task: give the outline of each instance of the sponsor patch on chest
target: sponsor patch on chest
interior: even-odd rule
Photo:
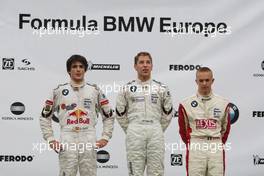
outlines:
[[[76,124],[89,124],[90,123],[90,119],[88,118],[78,118],[74,119],[67,119],[67,125]]]
[[[151,95],[151,101],[153,104],[157,104],[158,102],[158,95],[153,93]]]
[[[84,108],[90,109],[91,107],[92,102],[91,99],[85,98],[83,104],[84,102]]]
[[[133,103],[144,102],[145,101],[145,97],[143,96],[135,96],[137,97],[132,97],[132,101]]]
[[[220,118],[221,114],[221,110],[217,108],[214,108],[213,111],[213,117],[216,118]]]
[[[213,119],[197,119],[195,120],[196,128],[197,129],[216,129],[217,127],[217,120]]]

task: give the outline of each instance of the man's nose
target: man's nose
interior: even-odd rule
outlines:
[[[143,65],[145,68],[148,64],[147,63],[143,63]]]

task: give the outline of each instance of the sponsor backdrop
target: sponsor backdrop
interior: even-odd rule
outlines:
[[[110,100],[111,106],[115,106],[118,85],[122,85],[135,78],[136,74],[133,68],[133,57],[140,51],[149,51],[152,55],[154,64],[153,77],[169,86],[173,99],[175,110],[182,99],[196,93],[195,70],[202,66],[207,66],[213,69],[215,78],[214,91],[218,94],[228,98],[232,104],[232,126],[229,140],[229,149],[226,153],[226,176],[259,176],[264,174],[264,144],[263,140],[264,108],[263,98],[264,68],[263,36],[264,26],[264,1],[229,0],[217,1],[159,1],[151,2],[145,1],[121,2],[63,1],[45,1],[39,2],[27,0],[22,2],[11,0],[2,0],[0,7],[0,36],[1,42],[0,49],[1,63],[0,76],[1,82],[0,105],[0,136],[1,140],[0,153],[1,176],[35,175],[58,175],[58,157],[56,153],[49,150],[41,149],[43,141],[39,125],[39,118],[42,107],[51,90],[61,83],[65,83],[69,80],[65,64],[66,60],[73,54],[81,54],[89,59],[89,69],[86,76],[88,82],[98,84]],[[125,144],[125,135],[116,122],[113,137],[109,145],[98,152],[98,175],[127,176]],[[178,132],[177,111],[170,126],[166,132],[165,175],[185,175],[185,151]],[[56,131],[56,137],[60,136],[58,124],[54,121],[53,126]],[[97,137],[101,132],[101,119],[98,119],[98,126]]]

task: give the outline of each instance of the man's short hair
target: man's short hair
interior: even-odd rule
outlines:
[[[198,73],[201,72],[211,72],[213,74],[212,70],[208,67],[200,67],[196,72],[196,77]]]
[[[67,70],[67,72],[70,72],[71,68],[71,67],[73,63],[79,61],[77,62],[81,62],[85,69],[85,71],[87,71],[88,65],[86,58],[80,55],[73,55],[67,60],[66,64]]]
[[[135,56],[134,60],[134,64],[137,64],[138,60],[140,56],[147,56],[151,59],[150,60],[152,64],[152,58],[150,54],[150,53],[143,51],[144,52],[140,52]]]

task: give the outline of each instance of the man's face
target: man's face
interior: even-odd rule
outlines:
[[[211,88],[214,81],[213,76],[211,72],[198,72],[196,76],[196,82],[198,86],[198,92],[202,95],[207,95],[211,92]]]
[[[149,77],[151,76],[152,66],[153,66],[151,61],[149,57],[150,56],[139,56],[137,63],[134,66],[135,70],[137,71],[139,79],[141,77]]]
[[[85,70],[84,66],[81,62],[77,61],[75,62],[73,62],[71,66],[70,72],[69,72],[71,79],[75,82],[80,82],[84,80]]]

